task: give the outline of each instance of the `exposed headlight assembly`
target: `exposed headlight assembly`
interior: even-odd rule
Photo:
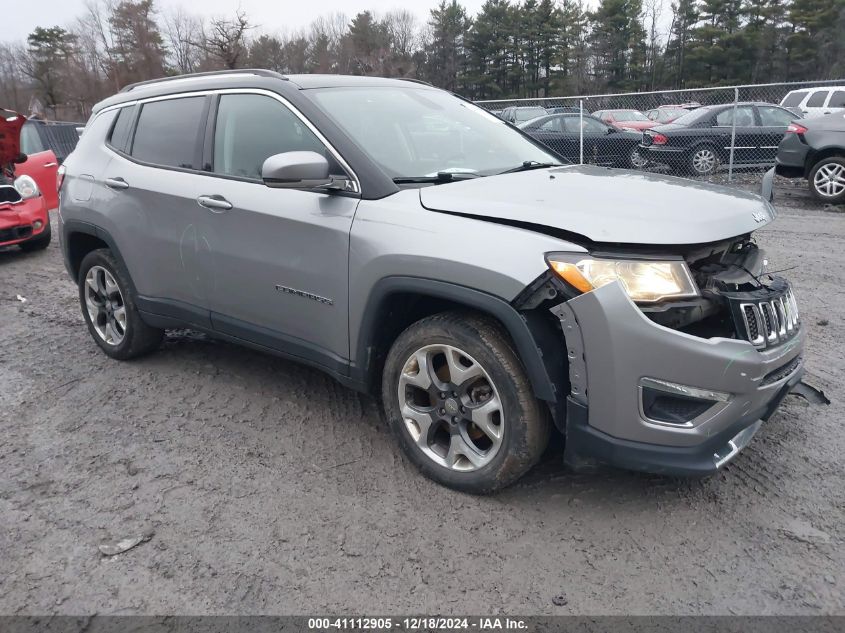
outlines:
[[[555,273],[570,285],[581,292],[588,292],[607,284],[618,280],[634,303],[652,303],[667,299],[691,298],[698,296],[698,291],[686,263],[681,260],[656,261],[642,260],[587,259],[564,261],[551,254],[548,258],[548,264]]]
[[[23,199],[27,199],[34,198],[40,195],[40,191],[34,179],[27,175],[21,175],[15,179],[14,186]]]

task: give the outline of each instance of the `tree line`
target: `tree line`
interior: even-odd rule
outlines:
[[[474,99],[487,99],[702,87],[748,83],[821,79],[845,77],[845,0],[671,0],[607,0],[601,0],[590,10],[582,0],[487,0],[478,13],[471,17],[458,0],[440,0],[423,22],[403,8],[380,15],[365,10],[349,18],[342,14],[322,15],[301,31],[280,33],[260,32],[247,14],[239,9],[233,15],[206,18],[180,10],[160,11],[152,0],[89,0],[83,13],[70,25],[37,27],[24,42],[0,43],[0,105],[25,110],[37,99],[50,116],[85,118],[95,102],[129,83],[183,73],[257,66],[285,73],[332,73],[418,78]]]

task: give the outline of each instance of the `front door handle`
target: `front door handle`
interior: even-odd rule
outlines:
[[[196,200],[199,205],[212,211],[213,212],[220,213],[232,209],[233,205],[220,195],[201,195]]]
[[[117,177],[113,178],[109,178],[105,179],[105,183],[107,187],[118,190],[124,190],[129,188],[129,184],[121,177]]]
[[[56,167],[58,163],[54,162],[48,162],[43,165],[44,168],[49,168]]]

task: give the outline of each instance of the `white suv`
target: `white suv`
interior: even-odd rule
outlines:
[[[829,86],[827,87],[809,88],[791,91],[780,101],[780,106],[801,111],[805,118],[812,118],[838,112],[845,112],[845,86]]]

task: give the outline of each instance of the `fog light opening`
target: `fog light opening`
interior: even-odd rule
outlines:
[[[718,405],[724,405],[731,399],[731,394],[719,391],[707,390],[653,378],[643,378],[639,381],[640,411],[642,417],[649,421],[670,426],[689,427],[693,426],[693,421]]]
[[[43,225],[43,224],[40,220],[36,220],[33,224],[34,229],[37,230],[41,229]]]

